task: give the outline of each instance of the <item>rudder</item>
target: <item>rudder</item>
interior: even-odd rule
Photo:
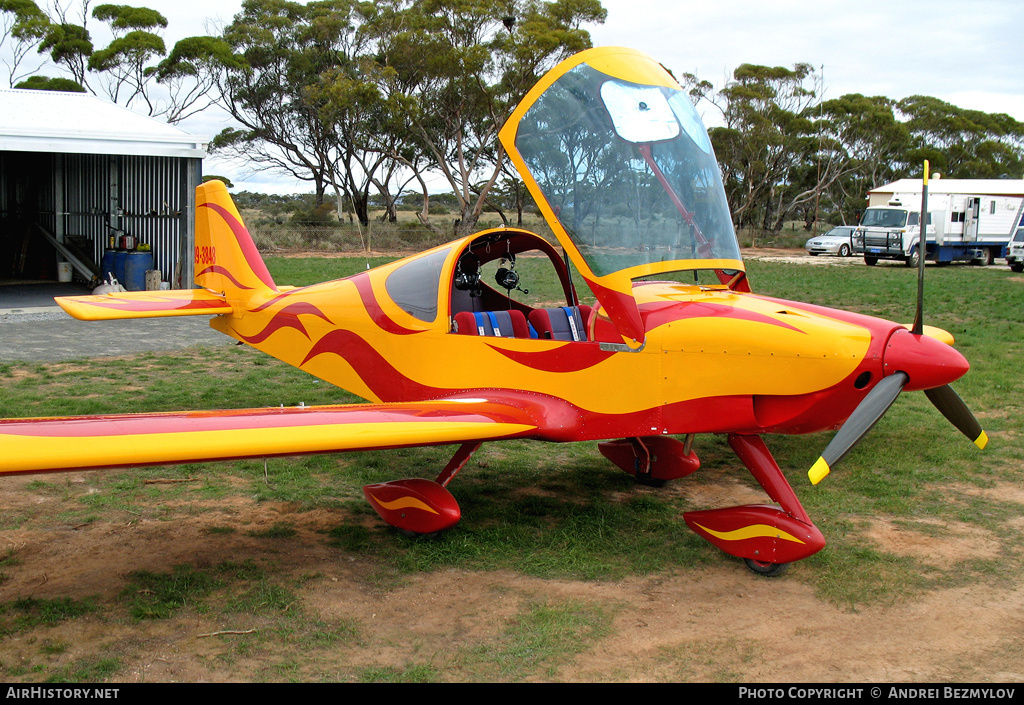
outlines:
[[[194,259],[196,283],[201,287],[222,294],[229,299],[247,299],[255,290],[278,290],[223,182],[212,179],[196,189],[196,226]]]

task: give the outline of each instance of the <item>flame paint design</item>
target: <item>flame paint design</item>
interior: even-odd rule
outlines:
[[[299,318],[300,315],[314,315],[331,325],[332,321],[321,310],[310,303],[298,302],[287,306],[275,314],[260,332],[252,336],[238,335],[241,339],[250,344],[259,344],[268,338],[274,333],[282,329],[291,328],[296,330],[302,334],[308,339],[310,335]]]
[[[236,287],[243,290],[252,290],[254,287],[247,286],[238,281],[230,271],[223,267],[218,265],[213,265],[196,274],[197,279],[202,276],[206,275],[217,274],[224,276]]]
[[[156,298],[151,300],[138,300],[132,301],[111,299],[106,301],[101,297],[67,297],[85,304],[114,310],[131,311],[148,311],[157,312],[171,310],[177,310],[208,309],[212,307],[221,308],[231,308],[228,304],[217,298],[190,300],[186,301],[165,297]]]
[[[196,208],[209,208],[218,214],[230,228],[243,257],[254,275],[267,287],[273,290],[277,289],[268,270],[243,223],[239,220],[226,208],[216,203],[211,202],[199,203]],[[230,277],[229,273],[225,271],[218,272]],[[248,289],[253,287],[242,287]]]
[[[227,411],[181,412],[97,416],[68,419],[7,419],[0,421],[0,437],[77,438],[108,437],[127,437],[144,434],[153,436],[194,432],[212,432],[283,429],[288,428],[336,427],[341,424],[348,425],[402,423],[433,424],[503,424],[522,423],[522,418],[509,413],[508,409],[497,406],[484,412],[471,408],[455,408],[439,405],[434,408],[420,404],[383,407],[376,405],[339,406],[327,407],[250,409]]]
[[[802,330],[766,315],[732,306],[708,302],[694,301],[681,306],[677,303],[647,304],[641,306],[641,314],[648,331],[665,324],[680,321],[701,318],[725,318],[733,320],[741,320],[781,327],[798,333],[805,334]]]
[[[805,542],[778,528],[762,524],[758,524],[740,528],[732,531],[722,532],[715,531],[699,524],[694,524],[701,529],[701,530],[713,536],[722,540],[735,541],[756,538],[777,538],[801,544]]]
[[[366,274],[361,273],[350,278],[355,285],[363,305],[370,317],[379,328],[389,333],[397,335],[409,335],[423,332],[422,330],[408,329],[394,322],[382,309],[373,291],[370,279]]]
[[[428,386],[411,379],[401,373],[370,344],[357,334],[346,330],[335,330],[326,334],[316,342],[299,365],[303,367],[311,360],[321,355],[328,354],[336,355],[346,361],[376,396],[381,399],[425,399],[454,394],[463,390],[447,389]]]
[[[277,303],[282,299],[288,296],[292,295],[301,290],[302,289],[295,289],[281,293],[260,305],[251,309],[246,310],[250,313],[257,313],[271,307]],[[302,287],[303,289],[308,287]]]
[[[564,345],[556,349],[539,352],[529,352],[504,349],[493,344],[487,343],[491,348],[517,363],[538,371],[558,373],[578,372],[597,365],[615,354],[614,352],[601,350],[598,343],[585,343],[575,342]]]
[[[391,511],[409,508],[417,509],[437,515],[439,513],[420,500],[410,496],[401,497],[389,502],[383,501],[375,495],[369,494],[374,502],[383,508]]]

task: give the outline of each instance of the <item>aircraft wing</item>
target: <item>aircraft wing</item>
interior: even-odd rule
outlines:
[[[483,399],[455,399],[425,402],[251,409],[223,411],[200,411],[54,418],[0,419],[0,474],[11,474],[182,463],[247,458],[447,444],[533,436],[539,427],[528,407]]]

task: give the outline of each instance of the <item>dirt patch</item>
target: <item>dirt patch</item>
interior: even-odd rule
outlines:
[[[0,530],[0,548],[18,560],[1,568],[0,599],[90,599],[102,607],[97,613],[5,638],[1,661],[11,674],[25,664],[24,680],[33,681],[32,667],[44,663],[51,669],[104,655],[116,656],[121,666],[112,681],[241,682],[255,680],[349,680],[368,669],[403,672],[416,665],[429,666],[442,679],[458,681],[474,677],[462,669],[500,641],[511,625],[535,605],[579,605],[601,610],[609,618],[609,632],[584,651],[528,676],[529,680],[624,682],[683,681],[797,682],[1024,681],[1020,635],[1024,627],[1024,586],[942,589],[909,603],[852,610],[822,601],[802,577],[814,567],[797,563],[779,580],[755,577],[738,561],[722,558],[705,567],[608,582],[538,579],[508,572],[440,571],[409,576],[393,573],[374,557],[332,546],[323,536],[338,524],[376,521],[243,497],[212,501],[169,520],[141,517],[81,524],[60,518],[61,490],[32,484],[33,478],[7,478],[0,489],[0,505],[11,515],[39,512],[22,526]],[[125,615],[126,590],[137,571],[165,572],[178,565],[215,566],[228,561],[269,566],[295,593],[294,603],[283,607],[303,614],[288,630],[257,615],[186,608],[172,618],[135,622]],[[877,519],[868,535],[891,552],[944,562],[995,551],[995,542],[980,529],[952,523],[908,528]],[[765,497],[745,485],[728,483],[693,486],[697,503],[761,502]],[[68,475],[70,494],[86,491],[88,475]],[[311,636],[299,642],[293,633],[312,627],[337,637]],[[269,531],[286,521],[293,533],[277,540]],[[48,644],[54,655],[40,655]]]
[[[983,529],[959,522],[944,522],[919,520],[914,522],[897,524],[885,519],[872,519],[866,536],[886,552],[901,556],[910,556],[927,565],[942,567],[976,558],[994,558],[999,555],[1000,547],[998,541]]]

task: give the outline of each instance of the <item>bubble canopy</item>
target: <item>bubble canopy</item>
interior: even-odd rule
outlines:
[[[502,140],[561,243],[584,262],[592,279],[635,277],[662,272],[695,269],[742,269],[741,258],[719,170],[708,135],[687,95],[663,68],[647,56],[630,50],[600,49],[578,55],[575,65],[557,67],[522,103],[502,133]]]

